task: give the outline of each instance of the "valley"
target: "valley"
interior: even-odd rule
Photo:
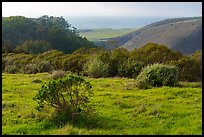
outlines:
[[[2,127],[2,135],[202,135],[202,2],[125,2],[33,2],[2,2]]]

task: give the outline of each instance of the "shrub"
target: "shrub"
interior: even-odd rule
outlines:
[[[142,69],[143,65],[143,63],[132,60],[128,60],[122,64],[118,69],[118,72],[119,76],[132,78],[136,78]]]
[[[77,76],[73,75],[69,75],[69,76],[55,80],[52,80],[47,83],[44,84],[33,99],[38,103],[38,106],[35,108],[39,111],[43,109],[45,105],[47,105],[55,108],[56,112],[69,112],[65,114],[69,115],[66,117],[71,117],[75,114],[79,114],[88,111],[90,107],[89,102],[90,102],[90,98],[93,94],[92,90],[91,89],[92,87],[90,83],[85,81],[82,77]]]
[[[51,72],[53,69],[53,67],[51,63],[50,62],[50,61],[43,60],[39,62],[35,62],[37,65],[38,72],[42,73],[43,72]]]
[[[171,66],[155,63],[157,64],[149,65],[143,69],[136,79],[138,87],[141,86],[147,87],[151,85],[152,86],[176,86],[178,81],[178,75],[177,68],[175,66]]]
[[[93,58],[92,60],[88,61],[85,65],[85,70],[89,77],[97,78],[102,77],[107,77],[109,74],[109,66],[108,64],[103,62],[103,61],[98,58]]]
[[[38,73],[37,65],[34,63],[29,63],[31,64],[27,64],[24,69],[23,68],[24,73],[29,74],[34,74]]]
[[[17,73],[19,70],[19,69],[18,65],[14,64],[12,65],[7,65],[4,70],[5,72],[13,74]]]
[[[140,89],[147,89],[151,87],[146,76],[145,75],[141,76],[140,74],[140,78],[138,75],[136,82],[136,86]]]
[[[178,68],[179,76],[179,80],[182,81],[194,82],[197,81],[202,81],[202,60],[198,58],[188,57],[183,57],[183,58],[176,61],[173,61],[168,64],[172,64],[174,65]]]
[[[86,61],[87,56],[86,55],[76,54],[71,54],[69,55],[63,59],[62,64],[64,70],[74,72],[72,73],[77,73],[78,75],[83,71],[83,67]]]
[[[14,54],[6,54],[6,55],[5,57],[5,53],[2,59],[3,63],[3,67],[4,71],[7,71],[9,73],[20,73],[18,72],[22,73],[23,72],[24,74],[26,66],[28,65],[34,56],[32,55],[21,53],[20,54],[16,54],[12,53]]]

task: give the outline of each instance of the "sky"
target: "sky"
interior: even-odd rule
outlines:
[[[2,2],[2,17],[15,16],[20,16],[31,17],[35,18],[40,17],[43,15],[56,16],[93,16],[146,16],[151,16],[156,17],[160,16],[171,17],[183,17],[202,16],[202,2]]]

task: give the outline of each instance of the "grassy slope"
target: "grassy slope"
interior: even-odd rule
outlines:
[[[94,126],[90,127],[80,125],[78,126],[68,123],[64,126],[58,127],[47,120],[45,113],[39,113],[34,108],[37,104],[31,99],[37,92],[42,83],[34,83],[33,80],[40,79],[46,81],[48,77],[47,73],[29,75],[23,74],[3,74],[2,79],[2,134],[202,134],[202,89],[195,86],[199,83],[181,83],[187,87],[177,88],[164,87],[160,88],[154,88],[146,90],[139,90],[133,86],[134,79],[116,78],[105,78],[95,79],[87,78],[87,80],[91,82],[93,86],[94,94],[92,101],[95,107],[98,116],[93,119],[98,122]]]
[[[109,38],[121,36],[128,33],[133,31],[137,29],[93,29],[93,30],[86,32],[80,32],[79,34],[84,37],[85,37],[89,40],[93,41],[97,41],[104,38]]]

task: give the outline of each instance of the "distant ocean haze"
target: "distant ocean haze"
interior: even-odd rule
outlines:
[[[73,26],[71,27],[75,27],[78,29],[87,29],[104,28],[120,29],[125,28],[139,28],[154,22],[162,20],[167,18],[169,17],[133,17],[135,16],[129,17],[131,16],[124,17],[112,16],[114,17],[108,16],[97,17],[93,16],[85,16],[81,17],[73,16],[71,17],[63,17]]]

